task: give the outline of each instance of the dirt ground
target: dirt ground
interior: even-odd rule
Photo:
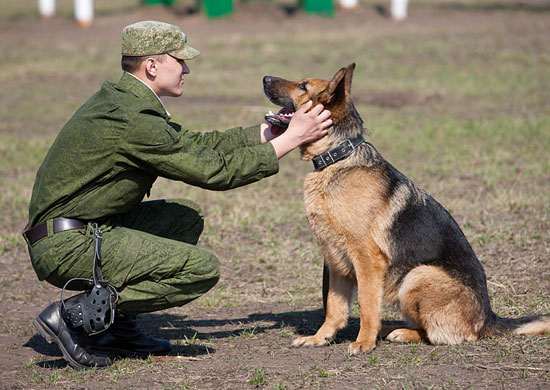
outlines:
[[[285,292],[276,300],[257,298],[243,304],[207,306],[199,300],[182,308],[140,316],[140,324],[152,335],[172,340],[175,348],[171,356],[140,361],[122,360],[107,370],[77,371],[68,367],[57,347],[46,343],[33,329],[31,322],[41,309],[59,297],[57,289],[36,280],[24,246],[18,244],[1,254],[0,284],[0,388],[11,389],[49,388],[224,389],[262,388],[271,389],[330,389],[495,388],[550,389],[550,338],[512,338],[483,340],[458,346],[398,345],[381,341],[374,352],[358,357],[349,357],[346,352],[347,344],[355,338],[359,325],[356,313],[334,342],[324,348],[290,348],[290,341],[298,334],[313,334],[324,320],[321,304],[320,280],[313,285],[317,299],[307,300],[295,294],[289,298]],[[491,286],[492,300],[504,295],[514,302],[539,298],[548,302],[549,283],[547,262],[550,254],[547,239],[548,220],[535,219],[536,211],[528,209],[502,216],[510,225],[540,238],[520,245],[511,238],[475,248],[492,278],[514,278],[514,283],[506,286]],[[109,41],[120,34],[120,27],[141,19],[159,19],[182,23],[198,37],[199,42],[217,35],[254,34],[260,25],[263,33],[285,29],[298,34],[308,31],[308,26],[323,19],[259,2],[240,4],[234,17],[207,22],[201,15],[187,14],[181,8],[177,14],[162,8],[132,9],[126,12],[98,16],[93,31],[97,38]],[[543,13],[550,24],[549,6],[544,2],[520,3],[504,2],[507,7],[455,7],[415,7],[405,28],[412,34],[428,34],[442,30],[447,34],[476,27],[483,23],[489,26],[502,26],[509,22],[512,12]],[[52,40],[71,35],[71,45],[85,45],[86,31],[77,30],[70,20],[59,18],[46,23],[27,18],[13,18],[1,21],[0,33],[14,44],[31,40]],[[358,94],[363,104],[383,110],[398,110],[406,106],[441,109],[441,102],[452,103],[451,98],[437,94],[423,95],[413,90],[364,92],[359,89]],[[387,19],[384,7],[363,6],[354,12],[339,12],[324,31],[328,36],[358,24],[371,23],[378,34],[394,29],[395,25]],[[241,285],[251,271],[243,267],[234,269],[229,266],[224,269],[223,284],[230,293],[232,285]],[[219,96],[196,100],[197,104],[251,104],[250,100]],[[216,251],[220,257],[232,256],[214,241],[206,239],[205,246]],[[484,210],[464,210],[457,218],[462,223]],[[464,116],[477,117],[479,108],[472,106],[462,108]],[[311,242],[311,235],[305,230],[297,239]],[[385,319],[396,318],[395,309],[387,308]],[[526,280],[532,281],[523,289],[517,292],[514,287]],[[13,222],[21,226],[25,224],[24,217],[18,215]],[[46,135],[55,134],[59,127],[49,126]],[[511,38],[509,45],[522,44]],[[30,119],[29,124],[38,124],[38,119]],[[322,271],[317,267],[319,279]]]

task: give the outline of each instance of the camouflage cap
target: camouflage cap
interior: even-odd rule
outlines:
[[[125,27],[122,32],[122,55],[129,56],[141,56],[163,54],[168,54],[176,58],[183,60],[189,60],[196,57],[201,53],[187,44],[187,39],[186,35],[179,27],[166,23],[154,21],[142,21]]]

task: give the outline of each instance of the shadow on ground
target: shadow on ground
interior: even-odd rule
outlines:
[[[324,320],[324,310],[311,310],[276,313],[270,312],[231,316],[225,318],[203,319],[190,319],[188,315],[181,315],[164,313],[158,314],[143,314],[138,319],[141,328],[152,336],[171,340],[174,346],[171,355],[193,357],[213,353],[216,349],[199,344],[205,340],[218,340],[244,336],[252,334],[257,335],[268,331],[284,329],[297,335],[313,335],[322,324]],[[23,346],[32,349],[42,355],[52,357],[62,357],[61,353],[55,344],[49,344],[39,335],[35,333]],[[359,327],[359,319],[351,318],[347,327],[339,333],[334,342],[338,344],[355,340]],[[38,363],[41,367],[58,368],[66,366],[66,362],[61,358]],[[198,344],[194,342],[200,340]]]
[[[323,322],[325,316],[324,309],[310,310],[275,313],[271,312],[265,313],[254,313],[243,316],[236,316],[224,318],[193,320],[184,315],[162,314],[148,314],[140,316],[140,323],[151,334],[157,337],[173,340],[187,340],[195,339],[206,340],[245,336],[251,332],[258,334],[273,330],[284,329],[296,335],[314,335]],[[340,331],[334,341],[337,344],[355,341],[360,326],[358,318],[350,318],[347,327]],[[403,321],[382,321],[382,325],[395,325],[406,326]]]

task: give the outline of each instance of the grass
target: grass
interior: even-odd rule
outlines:
[[[265,368],[261,367],[254,367],[253,370],[252,375],[249,381],[249,384],[255,387],[262,387],[265,383],[265,377],[266,375]]]
[[[547,12],[513,11],[515,2],[504,1],[505,9],[487,12],[479,8],[492,6],[491,0],[454,2],[466,11],[450,11],[434,0],[411,3],[411,21],[397,26],[369,11],[363,23],[327,22],[324,28],[312,26],[308,18],[273,21],[260,19],[268,26],[249,35],[227,21],[202,24],[191,18],[190,39],[204,54],[190,64],[192,72],[186,80],[184,98],[168,100],[167,106],[174,119],[190,129],[218,129],[257,123],[271,106],[261,92],[261,77],[267,73],[295,79],[310,76],[329,78],[338,68],[354,61],[358,64],[351,93],[371,135],[369,139],[391,163],[437,198],[456,218],[486,268],[494,311],[503,317],[550,312],[548,245],[550,241],[550,80],[550,48]],[[216,288],[190,306],[170,312],[180,320],[168,322],[170,335],[186,331],[177,348],[201,352],[201,343],[208,339],[208,352],[199,363],[122,360],[106,370],[79,372],[66,367],[58,368],[48,360],[22,359],[17,379],[32,387],[77,387],[92,382],[137,385],[155,376],[163,379],[160,388],[200,388],[205,379],[207,388],[254,387],[274,389],[333,388],[342,382],[359,389],[366,382],[372,388],[444,388],[491,387],[494,380],[504,387],[546,387],[550,382],[548,337],[490,339],[460,346],[392,345],[383,342],[370,355],[346,357],[347,342],[355,337],[358,328],[357,309],[353,310],[352,324],[335,343],[323,349],[290,349],[288,345],[298,331],[314,332],[319,319],[303,322],[303,311],[320,308],[322,258],[303,214],[301,182],[311,167],[294,152],[282,161],[278,176],[229,192],[209,192],[161,179],[153,187],[152,198],[188,197],[203,206],[207,223],[200,245],[214,251],[222,261],[222,279]],[[57,32],[43,24],[33,25],[35,2],[0,0],[3,20],[18,32],[7,29],[1,43],[4,67],[13,71],[0,73],[0,157],[0,184],[2,188],[0,230],[0,294],[7,305],[39,305],[41,296],[53,295],[46,285],[30,284],[32,273],[21,237],[36,171],[63,122],[107,79],[117,81],[118,75],[118,24],[126,22],[124,11],[135,7],[136,1],[95,2],[102,28],[89,33],[72,30],[60,19],[70,18],[72,2],[59,2],[60,18],[53,22]],[[21,338],[6,350],[18,350],[34,332],[26,322],[1,320],[2,335]],[[257,323],[245,317],[252,311],[264,313],[280,306],[293,308],[284,318],[272,316]],[[234,323],[219,318],[214,330],[203,324],[205,313],[222,313],[241,319]],[[206,374],[209,370],[227,381],[216,382]],[[384,318],[397,319],[395,310],[387,308]],[[180,23],[173,15],[156,10],[157,14]]]

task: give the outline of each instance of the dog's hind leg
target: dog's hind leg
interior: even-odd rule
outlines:
[[[402,328],[398,328],[391,331],[391,332],[387,333],[386,340],[393,342],[406,343],[419,343],[423,341],[428,341],[425,332],[421,330],[416,329]]]
[[[420,329],[416,329],[409,324],[403,321],[391,321],[391,324],[387,324],[382,323],[382,327],[378,334],[378,337],[385,340],[393,342],[410,343],[417,343],[422,341],[429,342],[424,331]]]
[[[292,343],[293,346],[320,346],[328,344],[334,337],[339,330],[346,326],[349,315],[350,304],[355,287],[355,281],[352,275],[348,276],[344,276],[334,270],[330,270],[329,287],[327,297],[325,321],[314,336],[298,337]]]
[[[485,315],[473,291],[438,267],[422,265],[415,268],[406,275],[399,290],[399,302],[402,313],[415,328],[422,331],[407,329],[398,329],[389,334],[387,339],[391,341],[406,342],[418,342],[422,340],[427,340],[433,344],[458,344],[465,341],[472,341],[477,340],[485,321]]]

